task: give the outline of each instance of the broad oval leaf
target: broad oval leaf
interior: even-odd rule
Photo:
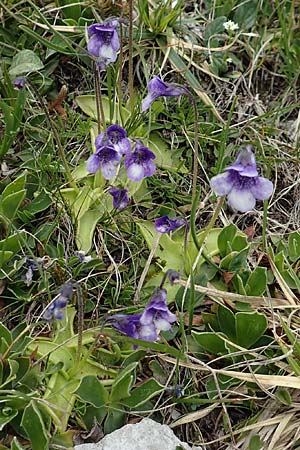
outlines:
[[[90,376],[85,376],[82,380],[78,388],[74,393],[78,397],[83,401],[93,405],[98,408],[102,407],[107,402],[108,398],[108,392],[100,381],[96,376]]]
[[[256,312],[239,312],[235,315],[236,321],[236,326],[237,344],[242,347],[249,348],[263,335],[267,328],[268,323],[266,318],[264,314]]]
[[[44,66],[42,62],[38,56],[31,50],[25,49],[16,54],[13,59],[9,72],[11,77],[15,77],[19,75],[41,70]]]
[[[197,344],[205,351],[214,355],[218,355],[219,354],[223,355],[228,353],[225,344],[224,339],[218,334],[220,333],[210,332],[198,332],[192,331],[192,336]]]

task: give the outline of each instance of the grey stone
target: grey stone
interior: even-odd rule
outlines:
[[[176,446],[181,446],[182,449],[187,450],[202,450],[201,447],[191,447],[187,444],[181,442],[167,425],[162,425],[148,418],[145,418],[136,424],[128,424],[110,434],[105,436],[101,441],[96,444],[84,444],[75,446],[75,450],[176,450]]]

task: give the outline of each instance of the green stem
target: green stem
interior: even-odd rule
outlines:
[[[134,300],[134,304],[137,304],[139,301],[140,292],[149,269],[151,262],[156,251],[161,237],[162,236],[159,232],[158,234],[155,241],[154,240],[153,246],[150,252],[142,273],[135,293]]]
[[[59,151],[59,155],[63,164],[69,183],[76,192],[78,191],[78,188],[70,170],[68,162],[56,128],[51,118],[47,107],[44,102],[44,101],[39,92],[31,81],[27,79],[27,82],[34,93],[40,104],[45,114],[47,120],[52,132]]]
[[[82,294],[82,290],[80,286],[77,284],[76,291],[77,295],[78,315],[78,334],[77,351],[77,355],[76,359],[78,365],[80,362],[81,357],[82,341],[83,334],[84,320],[84,302]]]
[[[219,197],[217,205],[212,217],[211,218],[209,223],[201,235],[200,239],[199,237],[198,243],[199,249],[201,248],[211,229],[214,225],[218,217],[223,205],[225,198],[226,197]]]
[[[101,92],[101,85],[99,69],[97,65],[95,63],[95,88],[96,102],[97,114],[98,134],[102,133],[101,132],[101,128],[103,125],[103,131],[105,128],[105,116],[103,108]]]
[[[128,2],[129,8],[129,50],[128,59],[129,57],[128,64],[128,71],[129,91],[129,97],[130,105],[134,104],[133,103],[134,98],[133,91],[133,0],[129,0]]]
[[[122,77],[123,57],[123,27],[121,22],[120,24],[120,43],[119,64],[118,79],[117,83],[118,95],[119,113],[121,121],[122,127],[124,124],[122,114],[122,100],[123,96],[122,85]]]
[[[196,194],[197,183],[198,169],[198,160],[199,146],[198,135],[199,119],[199,115],[196,103],[194,96],[190,93],[189,97],[193,105],[194,113],[194,142],[193,163],[193,169],[192,190],[192,196],[193,200]]]
[[[267,221],[268,203],[267,199],[266,201],[263,202],[263,219],[262,234],[262,238],[263,252],[266,253],[267,249],[267,241],[266,237]]]

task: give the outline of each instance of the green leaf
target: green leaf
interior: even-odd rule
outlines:
[[[14,409],[8,406],[5,406],[1,408],[0,413],[0,431],[2,431],[7,424],[15,417],[18,415],[18,410],[16,409]]]
[[[97,120],[97,114],[96,97],[93,95],[80,95],[82,96],[77,96],[75,100],[77,104],[87,116],[91,117],[95,120]],[[110,100],[106,97],[102,95],[102,101],[104,113],[105,120],[108,122],[110,119]],[[119,114],[119,105],[117,102],[115,105],[113,120],[113,123],[121,122]],[[130,111],[123,107],[122,108],[122,115],[125,121],[129,118],[131,114]]]
[[[133,362],[120,371],[113,384],[111,390],[110,398],[111,402],[117,402],[124,398],[129,397],[131,388],[135,378],[135,370],[138,362]]]
[[[5,198],[10,195],[14,193],[16,193],[25,189],[27,177],[27,170],[24,170],[22,174],[6,186],[1,195],[2,198]]]
[[[0,322],[0,335],[1,339],[4,338],[6,342],[10,345],[11,344],[13,339],[12,338],[11,332]]]
[[[104,212],[100,209],[95,209],[87,211],[84,215],[82,215],[78,221],[76,236],[76,243],[78,250],[82,250],[86,253],[88,253],[92,246],[93,238],[95,229],[98,222],[102,217]]]
[[[238,270],[240,270],[245,267],[249,251],[249,247],[246,247],[241,251],[237,253],[236,252],[232,252],[232,253],[236,253],[233,257],[229,264],[228,269],[229,271],[234,272]]]
[[[228,308],[222,305],[218,305],[217,316],[221,331],[231,340],[235,343],[236,337],[236,331],[235,316],[232,311]]]
[[[14,253],[10,251],[2,251],[1,249],[0,254],[0,268],[12,257]],[[2,274],[0,274],[0,278],[2,278]]]
[[[12,443],[11,441],[11,446],[10,450],[25,450],[25,447],[22,446],[16,437],[14,437]]]
[[[218,246],[220,253],[221,257],[225,257],[228,253],[232,251],[232,242],[237,233],[238,229],[237,228],[234,224],[231,224],[224,228],[223,228],[218,237]]]
[[[291,233],[288,238],[288,246],[289,256],[292,262],[293,262],[297,261],[300,257],[300,234],[297,232],[293,232],[295,233]]]
[[[228,20],[225,16],[219,16],[212,21],[207,23],[203,34],[203,38],[206,43],[211,42],[211,38],[215,35],[217,34],[224,33],[224,28],[223,24]]]
[[[132,408],[136,408],[143,404],[164,390],[164,386],[158,383],[154,378],[151,378],[131,391],[130,397],[123,402],[127,407]]]
[[[225,344],[224,340],[220,337],[218,333],[212,332],[198,332],[192,331],[192,336],[197,344],[205,351],[214,355],[219,355],[219,354],[223,355],[228,353]]]
[[[14,56],[9,72],[9,73],[12,78],[20,75],[25,74],[32,72],[41,70],[44,66],[42,62],[38,56],[31,50],[26,49],[22,50]]]
[[[58,6],[62,8],[61,9],[63,16],[68,19],[69,18],[73,19],[77,22],[81,16],[82,11],[81,10],[80,2],[74,3],[74,1],[72,0],[56,0]]]
[[[36,403],[32,400],[29,405],[27,405],[22,416],[21,425],[26,433],[27,436],[31,443],[31,450],[49,450],[49,445],[48,434],[43,420],[42,415]]]
[[[256,267],[252,273],[250,275],[245,286],[246,294],[250,296],[261,296],[265,292],[267,284],[267,269],[263,267]]]
[[[177,157],[173,156],[173,153],[171,149],[161,137],[158,133],[153,132],[150,134],[150,138],[148,142],[148,146],[151,151],[153,151],[156,156],[155,162],[159,167],[176,170],[181,173],[187,173],[188,171],[178,156]]]
[[[276,396],[277,400],[278,400],[285,405],[290,406],[292,403],[292,399],[290,394],[288,390],[287,389],[279,388],[276,392]]]
[[[242,347],[249,348],[263,335],[267,328],[268,323],[265,315],[257,312],[239,312],[235,315],[236,321],[236,326],[237,344]]]
[[[261,440],[259,435],[252,435],[249,442],[249,450],[262,450],[264,447],[264,442],[262,441]]]
[[[4,251],[6,250],[13,253],[14,254],[18,252],[24,245],[25,238],[26,234],[26,232],[22,230],[17,233],[10,236],[5,239],[0,241],[0,251]]]
[[[252,0],[246,3],[242,2],[241,4],[237,3],[237,7],[236,7],[234,12],[233,21],[238,24],[240,29],[248,29],[252,28],[255,24],[257,19],[257,15],[258,11],[261,11],[261,3],[257,0]]]
[[[106,404],[108,397],[108,393],[98,378],[94,376],[86,376],[82,379],[78,389],[73,393],[83,401],[93,405],[98,408],[99,408]]]
[[[26,190],[22,190],[11,194],[4,197],[2,195],[0,202],[0,209],[3,215],[6,219],[12,220],[15,216],[21,204],[24,199],[26,194]]]
[[[38,193],[38,194],[31,203],[29,203],[26,207],[22,209],[22,212],[27,211],[33,214],[43,211],[49,207],[52,203],[52,200],[48,193],[44,190],[42,192]]]
[[[107,434],[111,433],[117,429],[118,429],[124,425],[125,421],[126,414],[125,413],[119,405],[117,405],[111,404],[111,409],[108,413],[107,417],[104,424],[104,433]]]

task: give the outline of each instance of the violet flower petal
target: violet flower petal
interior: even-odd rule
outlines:
[[[113,207],[118,210],[120,211],[127,207],[129,200],[126,189],[117,189],[116,187],[112,187],[108,192],[113,196]]]
[[[237,187],[234,187],[230,192],[228,195],[227,200],[228,198],[228,203],[232,208],[237,210],[243,213],[250,211],[254,209],[256,201],[254,195],[247,189],[241,189]]]
[[[86,167],[88,172],[92,174],[96,173],[100,168],[101,166],[101,160],[97,154],[95,153],[88,158]]]
[[[254,184],[250,187],[251,192],[256,199],[261,200],[267,200],[272,195],[274,187],[272,182],[266,178],[262,177],[257,177]]]
[[[233,187],[234,183],[232,178],[229,172],[225,172],[217,175],[211,178],[210,183],[211,189],[219,196],[224,196],[228,194],[230,194],[229,193]]]

